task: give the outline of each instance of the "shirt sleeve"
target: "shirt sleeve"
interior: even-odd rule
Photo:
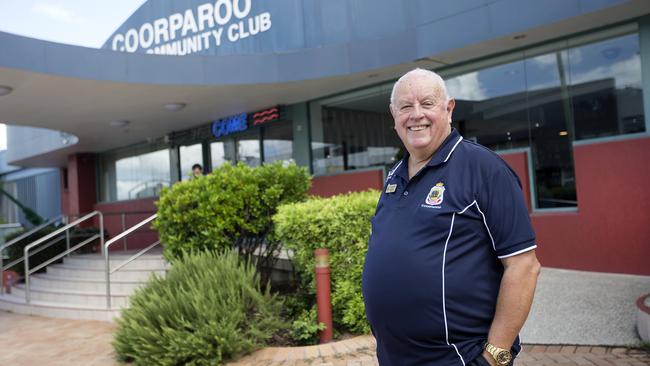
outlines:
[[[525,204],[524,197],[518,177],[502,160],[487,175],[479,192],[477,203],[489,235],[494,250],[499,258],[504,258],[516,255],[536,248],[535,235],[532,227],[528,210]]]

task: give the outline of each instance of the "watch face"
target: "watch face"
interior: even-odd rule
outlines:
[[[496,360],[498,365],[508,365],[512,359],[511,353],[508,351],[500,351],[496,356]]]

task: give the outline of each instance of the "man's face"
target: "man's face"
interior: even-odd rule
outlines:
[[[203,173],[201,168],[194,168],[193,171],[193,175],[196,177],[198,177],[202,175],[202,173]]]
[[[411,155],[430,155],[434,153],[451,131],[450,124],[455,103],[453,99],[447,100],[443,92],[433,78],[416,74],[408,76],[399,83],[395,91],[394,102],[390,108],[394,119],[396,132]]]

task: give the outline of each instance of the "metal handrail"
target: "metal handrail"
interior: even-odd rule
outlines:
[[[4,244],[0,246],[0,294],[4,293],[4,279],[2,273],[9,268],[13,267],[16,264],[22,262],[22,257],[20,261],[16,260],[5,266],[3,263],[4,259],[2,254],[4,250],[15,244],[39,231],[48,226],[58,221],[63,219],[63,215],[59,215],[44,223],[35,227]]]
[[[110,268],[109,249],[112,244],[129,235],[138,229],[157,218],[157,213],[143,220],[109,240],[105,243],[103,248],[105,260],[106,295],[107,305],[107,309],[111,310],[111,296],[110,275],[112,274],[148,251],[155,246],[160,244],[159,240],[150,245],[146,248],[128,259],[111,272]]]
[[[64,238],[64,236],[59,236],[61,237],[56,238],[40,247],[32,252],[31,255],[34,255],[46,249],[55,244]],[[20,257],[15,260],[7,264],[2,270],[6,270],[21,262],[25,259],[24,257]]]
[[[99,216],[99,233],[95,236],[99,236],[102,250],[104,246],[104,239],[103,216],[100,211],[95,211],[69,223],[49,234],[31,243],[24,248],[25,282],[25,292],[26,304],[30,303],[30,274],[29,263],[29,250],[54,237],[64,232],[66,233],[66,237],[68,237],[68,230],[73,227],[96,216]],[[83,245],[77,244],[74,248],[70,248],[64,252],[64,256],[68,254],[82,246]],[[54,258],[59,259],[63,256],[59,255]],[[80,244],[87,244],[88,240]],[[98,239],[93,236],[93,240]]]

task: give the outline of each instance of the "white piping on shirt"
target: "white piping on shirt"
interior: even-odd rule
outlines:
[[[391,170],[389,172],[386,179],[386,182],[388,182],[392,177],[401,164],[402,164],[403,160],[400,160],[396,166]]]
[[[496,250],[495,243],[489,228],[486,221],[486,217],[485,215],[480,208],[478,202],[474,201],[478,210],[482,216],[484,225],[485,225],[487,231],[491,240],[492,245],[495,252],[496,252]]]
[[[463,139],[463,137],[461,136],[454,145],[449,153],[443,162],[447,162],[451,155],[454,151],[455,149],[458,145]]]
[[[531,246],[521,250],[506,255],[498,256],[499,259],[502,259],[510,257],[515,256],[522,253],[535,249],[537,247],[535,244]]]
[[[450,227],[448,236],[446,240],[443,253],[442,274],[442,289],[443,315],[444,319],[445,331],[446,343],[454,348],[461,361],[463,366],[465,366],[465,362],[463,358],[459,352],[455,344],[450,344],[448,334],[448,327],[446,313],[445,288],[445,271],[446,253],[449,241],[452,234],[455,217],[456,213],[453,213]]]

